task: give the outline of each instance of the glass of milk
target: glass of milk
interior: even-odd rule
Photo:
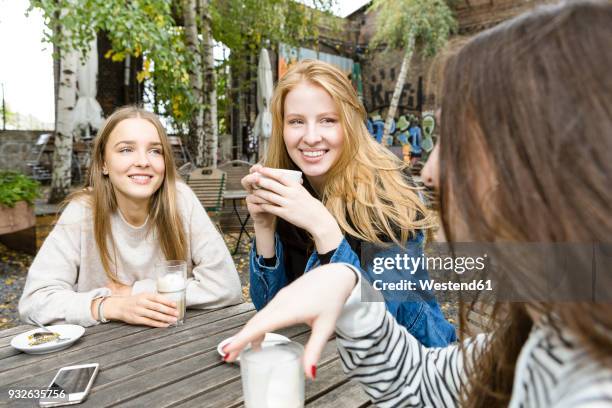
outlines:
[[[187,266],[185,261],[177,260],[170,260],[159,263],[155,265],[157,280],[157,292],[172,301],[176,303],[179,315],[176,323],[170,325],[182,325],[184,322],[186,307]]]
[[[240,356],[241,377],[246,408],[304,408],[304,374],[302,366],[303,345],[293,342],[285,342],[257,350],[250,348],[244,350]]]

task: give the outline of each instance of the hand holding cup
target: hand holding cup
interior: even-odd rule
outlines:
[[[281,218],[289,223],[305,230],[313,236],[317,250],[322,254],[338,247],[343,237],[342,232],[335,219],[322,202],[313,196],[300,182],[296,181],[296,174],[287,170],[259,167],[254,171],[259,174],[250,175],[252,180],[251,188],[257,186],[261,188],[252,190],[252,198],[248,201],[257,202],[258,210]]]

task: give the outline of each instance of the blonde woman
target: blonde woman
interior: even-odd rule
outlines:
[[[319,61],[306,60],[297,64],[279,81],[272,100],[273,132],[264,165],[255,165],[242,182],[249,193],[247,200],[248,209],[253,219],[256,237],[250,257],[250,291],[253,302],[258,309],[264,307],[280,289],[314,267],[328,263],[345,262],[360,267],[362,244],[410,243],[420,251],[424,235],[422,231],[432,226],[432,219],[404,171],[404,165],[385,148],[374,141],[365,127],[366,113],[346,75],[332,65]],[[429,346],[443,346],[456,339],[454,327],[445,320],[434,297],[408,302],[386,299],[387,308],[422,343]],[[275,169],[300,170],[304,175],[303,184],[288,179]],[[416,280],[426,277],[427,272],[421,269],[415,274],[406,274],[405,278]]]
[[[62,321],[87,326],[110,320],[118,320],[133,324],[164,327],[176,321],[178,315],[176,305],[155,293],[154,264],[164,260],[186,260],[188,267],[187,307],[213,308],[239,303],[241,299],[241,287],[233,261],[221,237],[193,192],[183,183],[178,181],[171,149],[164,129],[156,115],[135,107],[125,107],[117,110],[106,121],[95,140],[89,177],[85,188],[71,196],[65,209],[31,265],[19,307],[21,318],[28,323],[30,315],[43,323]]]

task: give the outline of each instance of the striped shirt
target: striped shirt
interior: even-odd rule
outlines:
[[[338,347],[344,370],[353,379],[359,381],[370,398],[380,407],[454,407],[458,405],[460,387],[465,386],[467,377],[463,354],[457,345],[441,348],[426,348],[410,335],[404,327],[398,324],[386,310],[383,302],[361,302],[361,283],[359,281],[345,305],[336,327]],[[518,357],[510,407],[612,407],[612,371],[593,359],[577,341],[575,337],[566,332],[559,333],[546,324],[534,326]],[[465,341],[466,354],[478,353],[486,343],[487,335],[481,334]]]

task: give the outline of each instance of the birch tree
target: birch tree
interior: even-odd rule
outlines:
[[[188,55],[192,60],[188,71],[193,100],[195,105],[189,127],[189,148],[192,153],[194,164],[198,167],[216,167],[217,163],[218,132],[217,125],[217,105],[215,63],[213,53],[213,40],[211,30],[210,3],[208,0],[181,0],[185,29],[185,36]]]
[[[189,130],[188,147],[192,153],[192,157],[197,167],[202,167],[204,162],[204,140],[205,136],[204,125],[204,108],[203,91],[201,47],[198,32],[196,0],[181,0],[185,29],[185,37],[187,50],[193,63],[189,65],[188,71],[192,97],[194,102],[195,108],[190,121]]]
[[[217,85],[213,50],[214,46],[212,31],[211,4],[209,0],[201,0],[201,27],[202,49],[202,56],[204,80],[204,99],[205,103],[204,118],[204,129],[205,139],[204,143],[205,151],[205,166],[217,167],[218,137],[217,114]]]
[[[369,12],[374,11],[378,13],[376,21],[376,31],[370,46],[375,48],[382,44],[387,49],[403,49],[402,63],[388,110],[384,130],[384,136],[388,136],[396,113],[403,88],[411,65],[411,61],[417,45],[421,46],[426,55],[433,55],[445,44],[450,34],[456,28],[456,22],[446,1],[442,0],[374,0]]]
[[[48,199],[49,203],[59,203],[68,195],[71,184],[72,150],[72,139],[74,116],[74,108],[76,101],[76,83],[77,79],[76,74],[78,59],[78,54],[69,48],[61,50],[59,79],[57,103],[56,108],[57,112],[54,142],[53,164],[50,195]],[[65,38],[69,38],[70,34],[69,30],[64,27],[60,27],[60,34]],[[63,13],[67,13],[66,9]]]

